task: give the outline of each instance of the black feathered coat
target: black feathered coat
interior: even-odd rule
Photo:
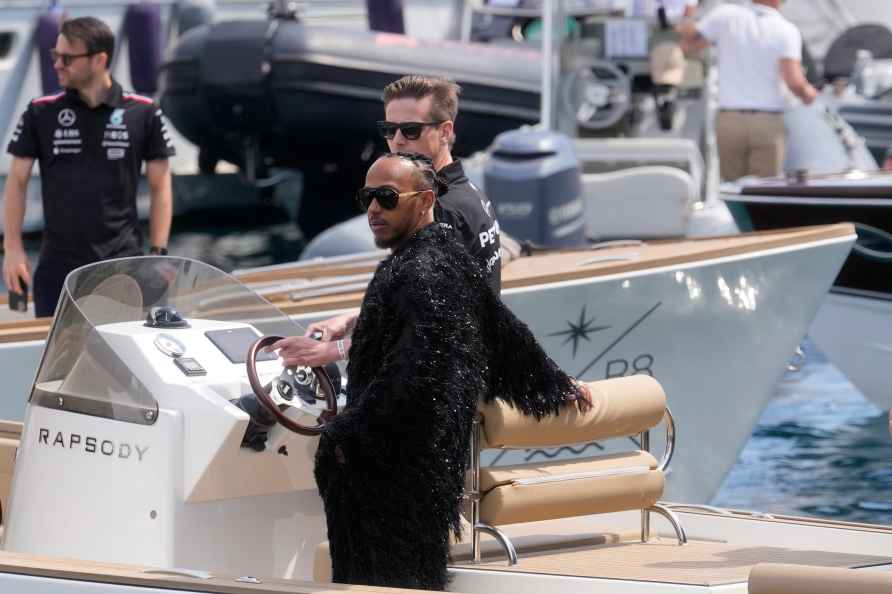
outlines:
[[[433,224],[416,233],[380,264],[366,291],[349,352],[347,406],[326,428],[317,450],[315,474],[326,512],[335,582],[442,590],[446,586],[450,531],[458,533],[464,474],[468,461],[471,423],[479,400],[500,398],[537,417],[554,413],[577,393],[572,382],[541,349],[525,324],[519,321],[488,288],[483,271],[444,225]]]

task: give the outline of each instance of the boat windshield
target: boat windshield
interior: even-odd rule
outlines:
[[[170,338],[171,348],[176,348],[177,319],[251,324],[262,335],[290,336],[303,333],[303,329],[274,306],[230,275],[205,263],[184,258],[151,256],[109,260],[78,268],[67,276],[30,398],[32,404],[135,423],[152,424],[157,417],[157,401],[128,363],[127,351],[114,341],[116,334],[145,332],[152,340],[159,337],[158,327],[163,329],[162,339]]]

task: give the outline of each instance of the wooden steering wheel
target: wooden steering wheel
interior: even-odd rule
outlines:
[[[256,364],[258,353],[264,348],[282,339],[277,336],[265,336],[254,342],[248,352],[246,362],[248,379],[252,389],[261,405],[283,426],[293,432],[307,436],[314,436],[322,433],[329,420],[337,414],[337,396],[330,378],[324,369],[320,367],[311,368],[316,380],[317,385],[326,402],[326,407],[319,416],[316,425],[305,425],[289,417],[280,409],[281,405],[294,406],[290,399],[280,395],[274,398],[272,384],[268,387],[263,386],[257,373]],[[297,390],[291,390],[293,395]]]

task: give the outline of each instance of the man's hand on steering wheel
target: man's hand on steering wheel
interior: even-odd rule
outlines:
[[[278,336],[265,336],[260,338],[251,345],[246,358],[246,369],[250,386],[262,407],[277,420],[279,424],[296,433],[311,436],[321,434],[330,419],[336,415],[338,407],[336,389],[329,376],[321,365],[312,364],[308,371],[305,362],[298,367],[286,364],[278,379],[265,385],[261,381],[257,368],[257,355],[264,350],[276,350],[276,345],[307,341],[316,346],[337,346],[331,343],[320,343],[310,338],[300,337],[283,338]],[[316,410],[309,412],[314,424],[305,424],[298,418],[290,418],[282,409],[296,408],[303,409],[306,413],[307,405]],[[302,390],[307,387],[314,391],[310,395],[303,394]],[[316,406],[317,401],[324,405],[321,409]]]
[[[292,336],[280,340],[267,347],[266,351],[278,351],[285,367],[321,367],[327,364],[335,362],[340,359],[338,348],[335,342],[321,342],[306,336]]]
[[[351,333],[356,323],[358,313],[354,311],[322,321],[311,323],[303,336],[310,337],[317,332],[322,332],[321,342],[329,342],[339,340],[344,338]]]

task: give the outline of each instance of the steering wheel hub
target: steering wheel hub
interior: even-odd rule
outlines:
[[[260,381],[256,366],[257,358],[262,349],[281,340],[279,336],[266,336],[255,341],[248,353],[246,363],[248,379],[258,401],[282,426],[296,433],[307,436],[314,436],[322,433],[328,421],[337,414],[337,394],[333,383],[325,370],[321,367],[307,368],[285,368],[277,380],[265,386]],[[292,407],[306,411],[308,406],[315,412],[317,401],[323,401],[326,405],[318,414],[315,425],[305,424],[287,415],[285,411]],[[312,387],[315,383],[312,395],[304,397],[302,388]]]

